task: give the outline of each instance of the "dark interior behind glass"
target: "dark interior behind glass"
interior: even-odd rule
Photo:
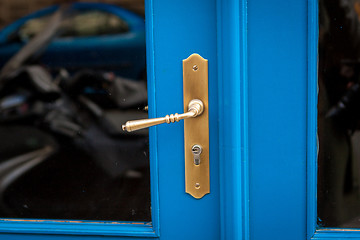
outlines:
[[[0,218],[97,220],[102,221],[136,221],[151,222],[149,151],[149,139],[147,130],[130,133],[123,132],[120,126],[128,120],[147,118],[147,105],[144,6],[143,0],[130,1],[116,1],[116,5],[104,3],[79,3],[58,0],[59,8],[53,7],[40,13],[33,9],[29,13],[34,14],[27,20],[9,20],[0,32]],[[8,5],[8,11],[14,10],[13,3],[4,1],[0,4],[2,9]],[[38,10],[51,6],[50,1],[39,3]]]
[[[319,54],[318,85],[319,89],[318,98],[318,138],[319,142],[318,165],[318,226],[323,227],[360,228],[360,97],[360,0],[319,0]]]

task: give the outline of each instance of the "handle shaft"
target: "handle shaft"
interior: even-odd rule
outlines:
[[[157,125],[164,123],[168,123],[178,122],[181,120],[189,118],[193,118],[198,116],[201,115],[204,109],[204,106],[201,100],[197,99],[192,99],[194,100],[191,100],[188,106],[188,112],[182,114],[174,113],[176,114],[166,115],[165,117],[149,119],[134,120],[126,122],[122,127],[123,130],[126,131],[130,132]]]

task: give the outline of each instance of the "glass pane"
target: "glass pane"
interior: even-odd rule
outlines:
[[[0,1],[0,11],[3,17],[1,24],[0,45],[0,218],[43,219],[65,219],[111,221],[151,221],[149,151],[149,138],[147,129],[130,133],[124,132],[121,127],[127,120],[147,118],[147,104],[144,5],[144,0],[128,1],[101,1],[101,3],[71,3],[59,0],[47,1]],[[55,8],[53,4],[61,4]]]
[[[323,227],[360,228],[360,109],[360,21],[360,0],[319,0],[319,68],[318,83],[319,87],[318,102],[318,133],[319,143],[318,166],[318,224]]]

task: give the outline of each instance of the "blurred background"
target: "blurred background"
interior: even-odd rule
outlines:
[[[65,0],[31,0],[33,1],[25,0],[0,0],[0,29],[18,19],[39,9],[56,4],[66,3],[70,3],[75,1]],[[82,0],[76,2],[98,2],[112,4],[125,8],[140,15],[144,16],[144,0],[104,0],[100,1],[90,0],[85,1],[83,0]]]
[[[124,132],[121,127],[128,120],[147,118],[146,46],[145,39],[144,0],[70,1],[66,0],[0,0],[0,181],[0,218],[43,219],[66,219],[112,221],[131,221],[150,222],[151,218],[149,149],[148,130],[142,130],[130,133]]]

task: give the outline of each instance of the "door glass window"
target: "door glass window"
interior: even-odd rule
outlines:
[[[319,89],[318,98],[318,136],[319,142],[318,165],[318,224],[323,227],[360,228],[360,19],[360,0],[319,0],[319,56],[318,85]]]
[[[147,129],[127,134],[120,126],[128,120],[147,118],[147,103],[144,8],[144,2],[140,0],[132,1],[119,1],[118,6],[105,3],[82,3],[62,5],[60,1],[55,1],[61,5],[55,12],[39,18],[38,10],[50,6],[52,1],[20,1],[5,1],[0,3],[0,8],[8,17],[2,21],[2,34],[8,34],[5,41],[0,44],[0,218],[31,219],[64,219],[110,221],[132,221],[151,222],[149,151],[149,138]],[[30,40],[25,42],[18,36],[11,35],[18,27],[15,20],[33,12],[34,19],[29,19],[19,32]],[[58,44],[53,41],[58,32],[62,32],[63,36],[97,36],[89,41],[85,37],[80,44],[71,38]],[[78,6],[87,7],[88,11],[77,11]],[[112,14],[103,11],[102,8],[113,9]],[[126,31],[131,32],[127,37],[121,34]],[[112,36],[118,36],[116,42]],[[13,4],[20,4],[16,9]],[[12,14],[13,9],[19,10]]]
[[[58,37],[84,37],[108,35],[113,35],[127,32],[129,30],[128,23],[120,17],[108,12],[97,10],[83,10],[70,13],[73,15],[62,22],[62,26],[59,31]],[[21,26],[18,33],[22,39],[26,40],[30,39],[43,30],[46,25],[51,17],[51,14],[47,14],[47,15],[33,19],[31,19]]]

